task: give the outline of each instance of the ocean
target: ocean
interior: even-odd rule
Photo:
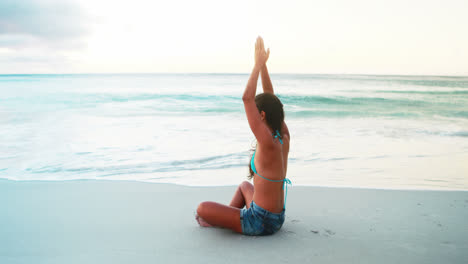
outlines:
[[[241,98],[249,76],[245,74],[56,74],[50,75],[0,75],[0,178],[20,181],[101,179],[106,180],[130,180],[204,186],[235,185],[246,179],[251,152],[255,139],[247,123]],[[441,189],[468,190],[468,77],[281,74],[271,74],[275,92],[284,104],[285,115],[291,136],[288,175],[294,185],[395,189]],[[260,81],[256,92],[263,92]]]

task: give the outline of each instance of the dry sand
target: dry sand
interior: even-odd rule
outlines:
[[[293,187],[289,189],[285,224],[277,234],[269,237],[251,237],[239,235],[228,230],[199,227],[193,218],[198,203],[207,199],[227,203],[236,187],[195,187],[122,181],[105,181],[19,182],[0,180],[0,264],[17,263],[468,263],[468,191],[421,191],[358,189],[313,187]]]

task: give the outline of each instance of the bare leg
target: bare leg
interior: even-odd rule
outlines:
[[[238,187],[231,201],[229,206],[223,205],[218,203],[210,202],[204,202],[199,205],[197,212],[196,219],[200,226],[205,227],[210,227],[215,226],[226,227],[231,229],[237,232],[241,232],[240,221],[240,212],[238,209],[242,209],[245,205],[248,209],[253,198],[254,186],[249,182],[244,180]],[[224,212],[228,212],[228,216],[223,218],[220,214],[226,213]],[[237,209],[238,212],[233,213],[232,209]],[[234,218],[228,219],[230,218],[232,214],[234,214]],[[237,226],[237,222],[239,222],[239,227]]]
[[[243,181],[238,187],[229,205],[233,207],[235,207],[241,209],[245,206],[248,208],[250,207],[250,204],[253,198],[254,188],[254,186],[249,182],[247,181]]]
[[[242,233],[242,229],[240,221],[240,209],[233,207],[213,202],[202,202],[197,209],[197,220],[201,226],[215,226],[227,228],[233,230],[237,232]],[[206,223],[208,225],[203,225]]]

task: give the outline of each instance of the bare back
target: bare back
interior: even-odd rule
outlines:
[[[258,144],[254,162],[258,173],[264,177],[271,180],[283,180],[286,178],[290,140],[289,132],[285,123],[283,123],[282,136],[283,145],[276,140],[276,144],[264,146],[265,145]],[[272,182],[262,178],[254,174],[254,190],[253,201],[261,207],[271,212],[278,213],[282,211],[284,206],[284,195],[283,182]]]

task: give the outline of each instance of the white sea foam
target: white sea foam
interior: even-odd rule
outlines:
[[[241,98],[248,76],[244,74],[139,74],[135,75],[0,75],[0,178],[21,180],[121,179],[175,183],[193,185],[233,185],[244,179],[248,172],[249,150],[255,141],[246,121]],[[313,185],[393,188],[468,189],[468,77],[317,75],[272,75],[276,92],[284,103],[287,123],[292,136],[288,175],[295,185]]]

